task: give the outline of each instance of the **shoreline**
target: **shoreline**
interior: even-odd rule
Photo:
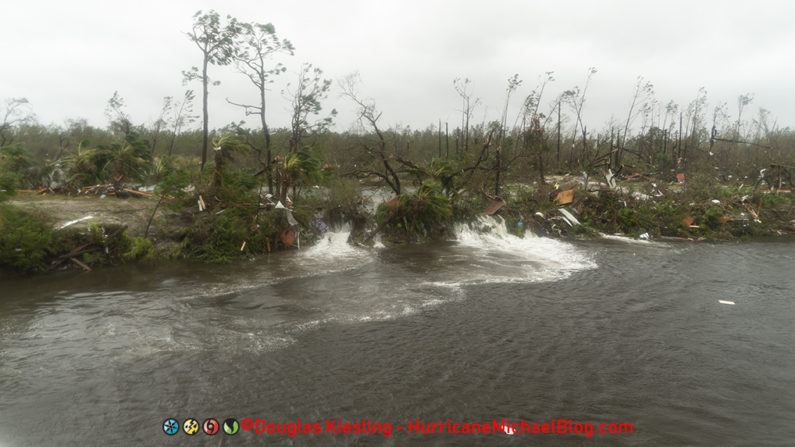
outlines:
[[[1,205],[6,209],[16,209],[18,215],[39,224],[38,231],[46,235],[46,247],[15,248],[10,260],[7,246],[0,261],[0,279],[67,270],[86,271],[108,265],[173,260],[204,263],[228,263],[240,259],[253,259],[262,254],[295,249],[296,243],[306,248],[318,241],[329,226],[347,224],[352,227],[349,243],[371,247],[376,239],[389,246],[455,239],[455,226],[463,224],[482,232],[491,231],[488,227],[502,220],[505,232],[521,238],[527,234],[569,241],[626,238],[637,241],[684,242],[791,242],[795,233],[791,194],[783,193],[766,201],[779,206],[761,207],[767,195],[760,195],[758,213],[749,205],[749,195],[725,197],[682,205],[670,197],[654,198],[618,193],[605,188],[591,192],[581,185],[572,184],[552,190],[519,190],[508,193],[505,200],[497,197],[456,197],[451,200],[451,212],[441,217],[406,214],[407,208],[420,194],[395,197],[379,205],[374,214],[363,205],[353,209],[314,209],[314,216],[299,206],[289,211],[273,207],[257,209],[257,226],[241,230],[230,223],[246,215],[233,206],[201,211],[184,206],[176,208],[158,207],[149,234],[144,238],[145,229],[157,202],[157,197],[113,198],[81,197],[23,192]],[[29,228],[28,237],[38,237],[36,228]],[[480,216],[497,215],[493,222]]]

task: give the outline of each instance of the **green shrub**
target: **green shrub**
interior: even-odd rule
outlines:
[[[392,232],[387,231],[387,236],[397,236],[405,231],[405,236],[409,239],[418,239],[427,237],[428,231],[444,232],[444,223],[449,222],[453,212],[451,201],[444,192],[440,184],[427,178],[422,183],[415,194],[399,196],[398,203],[390,205],[383,204],[379,206],[376,216],[379,222],[387,222],[386,227]]]
[[[637,232],[639,227],[639,223],[638,219],[637,214],[632,208],[622,208],[618,210],[617,222],[620,230],[625,234],[633,234]]]
[[[719,220],[724,214],[721,210],[717,208],[711,207],[706,210],[704,214],[704,222],[707,227],[711,229],[717,229],[721,225]]]
[[[53,235],[51,222],[45,217],[27,212],[18,207],[0,203],[0,266],[7,267],[20,272],[27,273],[45,270],[50,253],[50,247]]]
[[[246,221],[236,209],[227,209],[222,214],[197,222],[183,241],[182,248],[183,255],[191,259],[209,263],[227,263],[240,256],[240,248],[243,242],[249,238]]]
[[[154,250],[151,240],[141,237],[135,237],[131,242],[130,248],[124,255],[125,260],[138,260],[150,258]]]

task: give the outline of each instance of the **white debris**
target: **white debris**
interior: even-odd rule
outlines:
[[[56,229],[60,230],[63,229],[74,224],[91,219],[94,217],[90,215],[87,216],[83,217],[75,220],[69,221],[63,224]]]
[[[607,173],[604,174],[607,183],[610,188],[611,189],[615,189],[616,185],[616,182],[614,178],[614,174],[613,174],[611,169],[608,169]]]
[[[568,224],[571,226],[580,225],[580,222],[567,210],[563,208],[559,209],[559,210]]]
[[[731,301],[723,300],[719,300],[719,303],[729,305],[735,305],[735,302]]]

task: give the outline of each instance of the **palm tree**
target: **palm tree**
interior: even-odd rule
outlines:
[[[139,139],[135,133],[129,133],[125,138],[123,142],[118,143],[114,143],[108,148],[102,148],[105,163],[103,167],[103,173],[107,178],[111,179],[116,190],[120,189],[124,181],[144,179],[149,169],[152,165],[152,156],[150,150],[149,145],[145,140]]]
[[[281,178],[280,201],[285,204],[288,189],[291,185],[295,191],[296,184],[302,181],[307,183],[319,180],[322,166],[321,158],[317,150],[310,147],[305,147],[295,153],[290,153],[285,156],[282,163],[278,167],[279,174]]]

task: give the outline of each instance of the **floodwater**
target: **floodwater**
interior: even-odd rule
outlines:
[[[0,283],[0,445],[4,447],[58,445],[226,445],[722,445],[792,445],[795,439],[795,288],[792,245],[784,243],[711,244],[668,244],[618,240],[570,243],[541,238],[520,239],[506,234],[498,222],[483,220],[495,228],[485,235],[461,226],[457,241],[412,247],[364,249],[347,245],[345,230],[333,232],[316,247],[226,266],[187,265],[129,266]],[[481,424],[508,419],[532,425],[566,420],[581,433],[438,433],[409,433],[411,423]],[[170,419],[249,419],[263,430],[241,430],[236,434],[164,434],[163,421]],[[587,433],[603,424],[632,424],[632,433]],[[267,433],[300,422],[318,433]],[[357,433],[334,433],[340,423],[360,424]]]

